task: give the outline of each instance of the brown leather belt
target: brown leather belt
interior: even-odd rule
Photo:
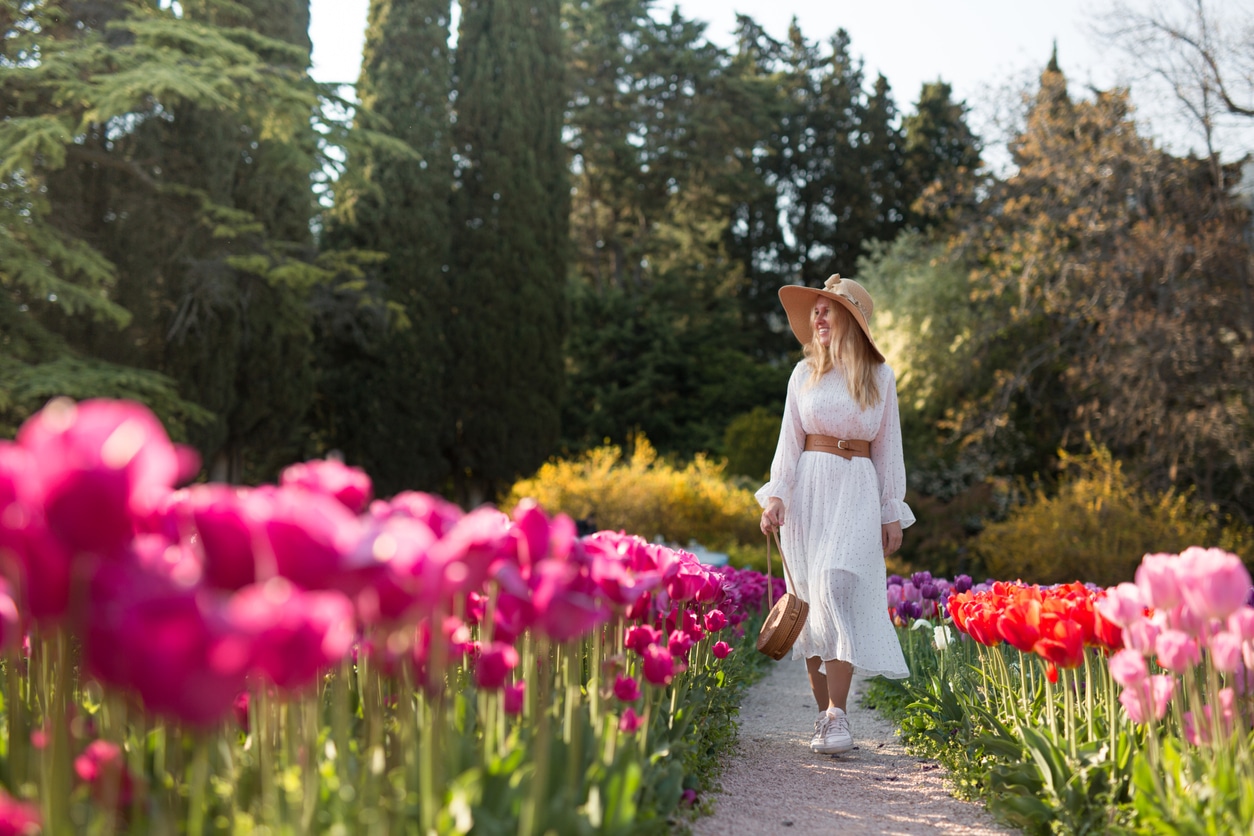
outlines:
[[[855,457],[870,457],[871,442],[864,440],[850,440],[821,435],[807,434],[804,447],[804,451],[816,451],[830,453],[841,456],[846,459],[851,459]]]

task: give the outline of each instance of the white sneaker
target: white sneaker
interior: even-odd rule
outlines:
[[[811,747],[814,752],[824,754],[840,754],[853,750],[853,741],[846,713],[838,708],[833,708],[829,710],[827,721],[823,726],[823,734],[820,740],[816,733],[816,740],[812,742]]]
[[[816,746],[822,743],[828,726],[832,720],[825,709],[824,711],[820,712],[814,726],[814,731],[810,743],[810,747],[813,751]]]

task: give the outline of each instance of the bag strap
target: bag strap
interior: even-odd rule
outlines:
[[[779,540],[777,531],[773,531],[767,538],[768,596],[768,602],[769,606],[773,607],[773,584],[771,578],[771,542],[773,538],[780,557],[789,588],[794,590],[797,588],[792,578],[782,547]]]
[[[784,555],[784,546],[780,545],[780,538],[779,531],[771,531],[771,535],[775,540],[775,548],[780,550],[780,563],[784,564],[784,573],[788,579],[789,589],[796,589],[796,585],[793,581],[793,576],[788,567],[788,559]],[[767,578],[770,578],[771,558],[771,542],[769,538],[766,541],[766,566]]]

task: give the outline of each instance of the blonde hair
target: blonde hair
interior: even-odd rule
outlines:
[[[804,356],[809,365],[811,373],[807,386],[815,386],[825,373],[839,365],[842,369],[849,392],[854,401],[864,410],[878,403],[881,397],[876,376],[877,367],[881,361],[876,357],[866,336],[851,314],[840,303],[832,302],[833,332],[840,335],[826,347],[820,342],[817,330],[813,328],[815,312],[811,311],[812,338],[804,349]]]

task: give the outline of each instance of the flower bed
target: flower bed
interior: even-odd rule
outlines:
[[[761,612],[766,580],[756,572],[704,567],[692,555],[613,531],[577,538],[571,520],[522,501],[509,516],[489,507],[466,513],[434,496],[412,493],[374,501],[366,474],[330,460],[292,466],[277,484],[248,489],[210,484],[174,489],[198,468],[193,453],[171,444],[153,415],[133,403],[54,402],[23,426],[15,443],[0,442],[0,549],[7,581],[0,592],[0,638],[5,650],[1,832],[253,832],[625,833],[658,828],[709,776],[710,753],[730,741],[737,697],[758,655],[739,651],[737,642]]]
[[[877,682],[868,700],[895,716],[909,745],[946,763],[964,794],[985,799],[994,812],[1030,833],[1131,831],[1159,833],[1247,833],[1254,824],[1254,758],[1251,754],[1254,719],[1254,612],[1250,576],[1238,557],[1220,550],[1192,548],[1178,555],[1146,555],[1132,582],[1105,590],[1076,583],[1046,588],[1018,583],[986,583],[958,592],[934,579],[933,620],[915,618],[915,606],[927,607],[918,582],[898,581],[887,596],[908,652],[913,677],[904,683]],[[947,641],[950,626],[962,638]]]

